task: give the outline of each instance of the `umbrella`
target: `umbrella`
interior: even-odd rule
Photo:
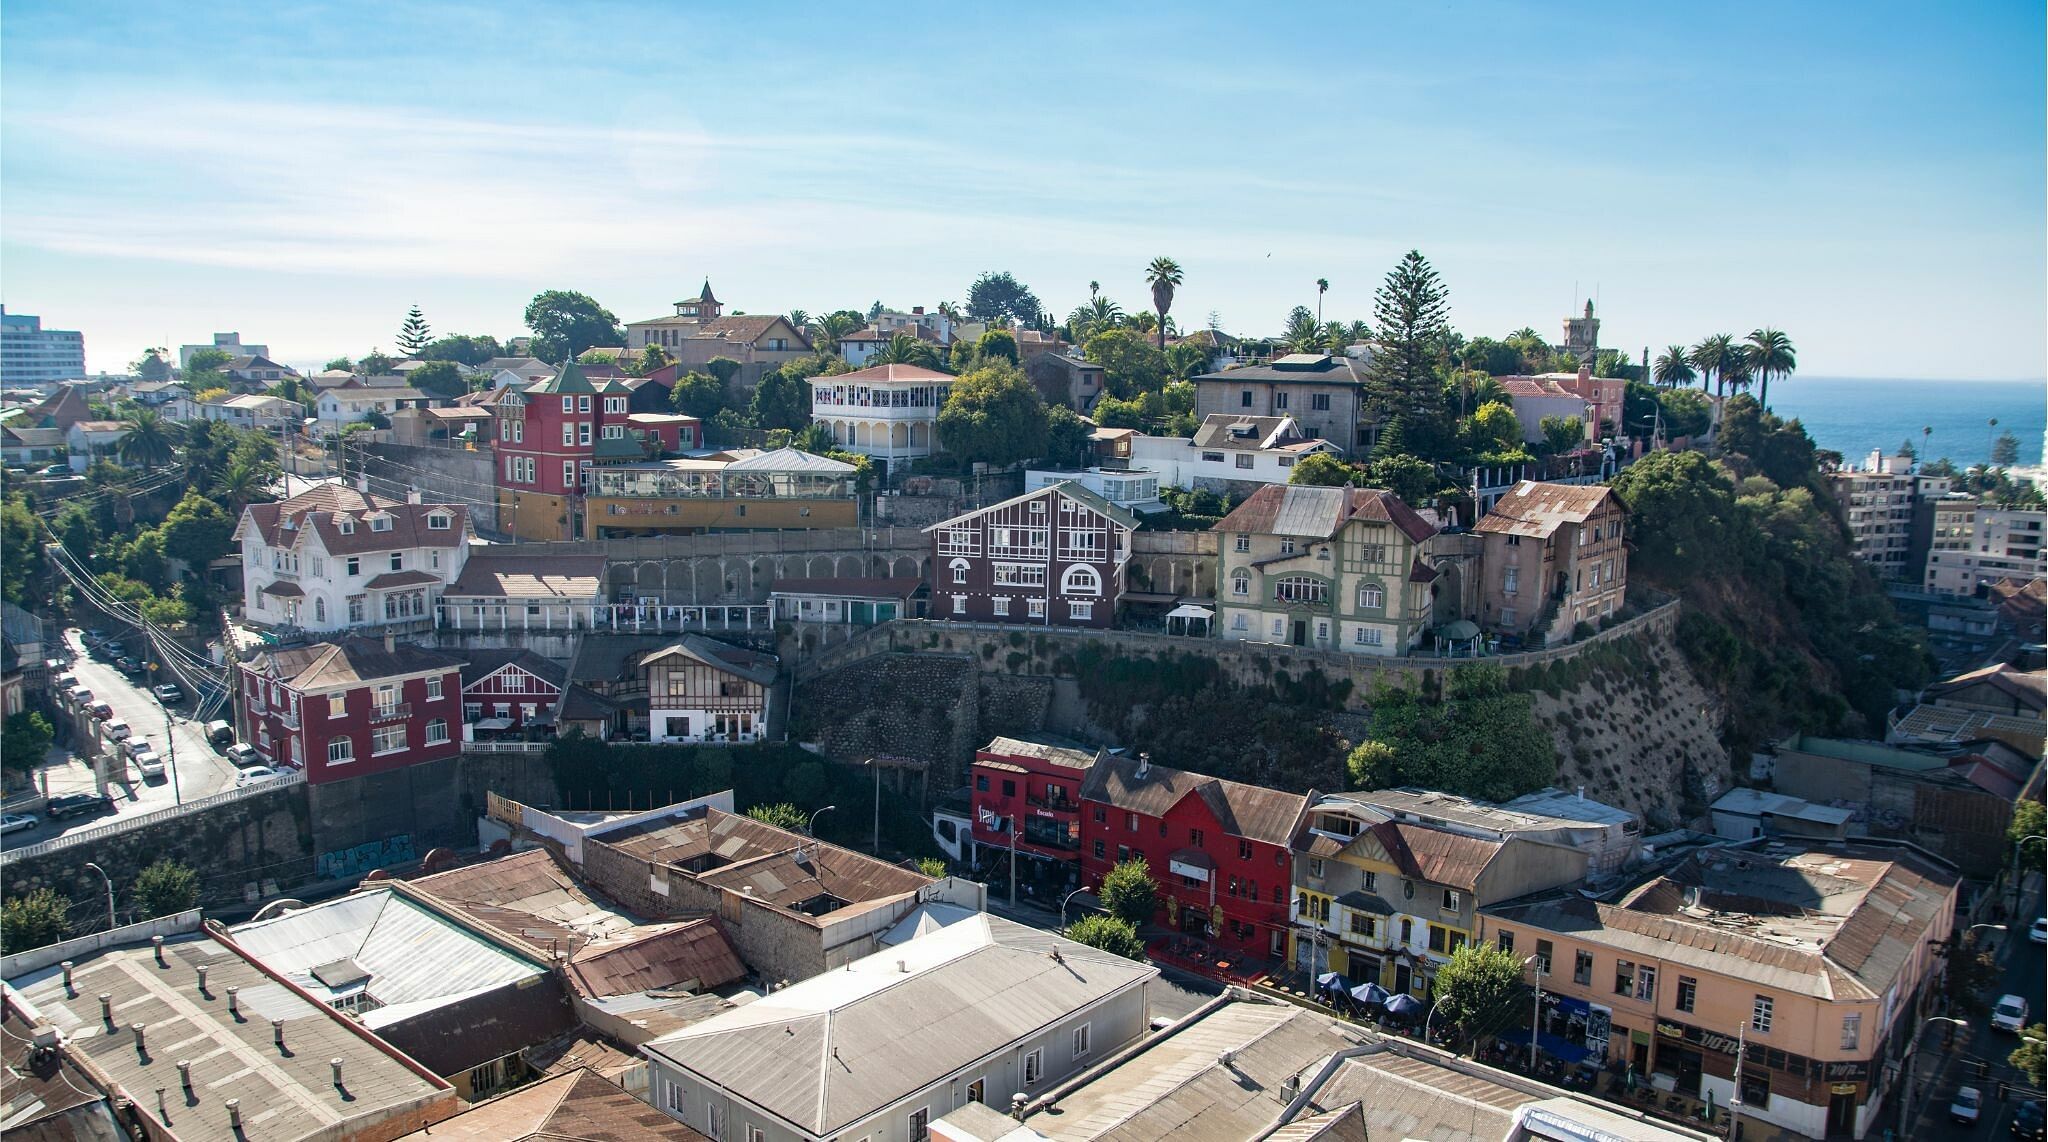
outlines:
[[[1319,988],[1326,990],[1334,989],[1345,982],[1345,977],[1340,973],[1331,971],[1324,973],[1316,978],[1316,983]]]
[[[1390,1014],[1398,1016],[1405,1016],[1422,1012],[1425,1006],[1420,1000],[1409,994],[1404,993],[1391,996],[1384,1004],[1386,1011]]]
[[[1350,994],[1354,1000],[1363,1004],[1372,1005],[1384,1005],[1389,1001],[1390,994],[1386,989],[1375,983],[1368,983],[1352,990]]]

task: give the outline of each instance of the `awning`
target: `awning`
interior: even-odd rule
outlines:
[[[1166,617],[1170,619],[1176,618],[1189,619],[1212,619],[1216,616],[1214,610],[1194,604],[1182,604],[1173,608]]]
[[[1174,604],[1180,596],[1170,593],[1144,592],[1125,591],[1121,597],[1122,601],[1129,604],[1165,606]]]
[[[1558,1035],[1544,1032],[1536,1035],[1537,1049],[1569,1065],[1575,1065],[1589,1059],[1594,1053],[1587,1048],[1574,1044]],[[1530,1040],[1530,1030],[1519,1028],[1497,1035],[1498,1042],[1514,1045],[1526,1045]]]
[[[305,594],[303,590],[298,584],[288,581],[280,580],[269,584],[261,589],[260,593],[285,597],[301,597]]]
[[[1577,1014],[1582,1015],[1590,1013],[1590,1006],[1586,1001],[1567,996],[1558,995],[1550,998],[1558,1009],[1568,1014]]]
[[[1437,630],[1439,637],[1452,641],[1463,641],[1478,637],[1481,632],[1477,625],[1468,620],[1461,619],[1444,625]]]
[[[478,730],[501,730],[510,729],[514,723],[508,718],[493,717],[480,720],[472,724]]]

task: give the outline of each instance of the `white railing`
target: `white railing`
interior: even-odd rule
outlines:
[[[546,751],[551,743],[542,741],[475,741],[462,743],[462,752],[487,753],[533,753]]]
[[[186,802],[170,808],[119,819],[100,825],[67,833],[43,842],[10,850],[7,855],[11,861],[63,850],[153,824],[171,820],[202,809],[305,783],[304,772],[292,772],[282,776]]]
[[[770,604],[692,605],[660,605],[608,604],[543,607],[541,615],[531,615],[518,603],[501,608],[488,604],[480,609],[474,604],[443,602],[438,605],[438,626],[445,630],[518,631],[534,632],[600,630],[657,633],[720,630],[770,629],[773,624]]]

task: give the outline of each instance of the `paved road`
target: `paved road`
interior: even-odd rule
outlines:
[[[2000,1096],[2000,1083],[2026,1081],[2006,1060],[2019,1041],[2015,1034],[1991,1029],[1988,1014],[1969,1017],[1970,1027],[1946,1053],[1940,1050],[1942,1023],[1923,1030],[1918,1060],[1922,1075],[1924,1095],[1916,1095],[1916,1117],[1907,1137],[1916,1139],[2011,1138],[2010,1123],[2019,1100]],[[1998,982],[1984,996],[1988,1005],[2006,993],[2021,995],[2030,1005],[2029,1024],[2042,1021],[2048,970],[2044,963],[2044,946],[2028,941],[2025,928],[2041,913],[2042,900],[2037,876],[2007,932],[1977,931],[1980,941],[1991,941],[1999,968]],[[1953,1124],[1946,1113],[1955,1090],[1966,1085],[1977,1087],[1985,1095],[1979,1123],[1974,1129]],[[1975,1060],[1989,1061],[1989,1078],[1975,1078]]]
[[[115,800],[115,812],[54,822],[45,820],[38,828],[6,835],[3,847],[9,849],[49,840],[69,832],[163,809],[233,788],[236,769],[206,741],[201,723],[192,720],[192,698],[168,709],[146,690],[147,680],[131,681],[110,663],[89,656],[82,631],[68,628],[62,637],[74,660],[67,670],[99,700],[113,707],[113,719],[127,722],[136,738],[148,738],[168,763],[164,777],[144,779],[133,767],[122,763],[103,736],[104,723],[87,717],[86,737],[75,735],[81,721],[63,715],[73,726],[74,736],[53,752],[53,763],[34,778],[39,788],[47,781],[49,794],[91,791],[99,786],[92,759],[103,758],[107,793]],[[116,635],[136,654],[138,643],[132,636]]]

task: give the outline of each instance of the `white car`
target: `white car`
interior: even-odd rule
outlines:
[[[124,740],[130,737],[132,733],[131,727],[124,721],[116,719],[107,722],[103,729],[108,739],[116,742]]]
[[[1980,1116],[1982,1100],[1981,1092],[1975,1087],[1965,1086],[1959,1088],[1950,1103],[1949,1113],[1953,1122],[1964,1125],[1976,1125]]]
[[[130,755],[140,773],[144,778],[163,777],[166,771],[164,759],[157,754],[152,743],[146,739],[141,739],[130,751]]]
[[[240,768],[249,768],[260,764],[262,759],[260,754],[252,747],[244,743],[235,743],[226,750],[226,755],[232,764]]]
[[[2026,1000],[2018,995],[2008,994],[2001,997],[1994,1006],[1991,1015],[1991,1025],[1996,1029],[2017,1033],[2025,1026],[2029,1012],[2029,1006]]]
[[[284,776],[284,774],[268,766],[257,766],[241,770],[237,775],[235,785],[239,788]]]
[[[2031,942],[2038,944],[2048,944],[2048,917],[2042,917],[2033,922],[2028,931],[2028,937]]]

